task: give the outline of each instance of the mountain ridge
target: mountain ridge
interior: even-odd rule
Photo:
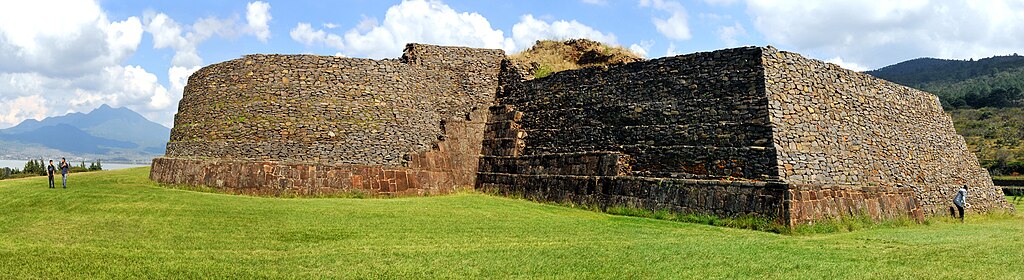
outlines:
[[[0,140],[12,147],[0,148],[0,156],[13,157],[17,154],[30,152],[18,151],[19,148],[28,149],[32,147],[45,147],[76,155],[88,155],[95,158],[115,156],[119,158],[149,158],[163,154],[170,132],[169,128],[151,121],[135,111],[124,107],[116,108],[104,104],[86,113],[75,112],[60,116],[49,117],[42,120],[28,119],[10,128],[0,129]]]

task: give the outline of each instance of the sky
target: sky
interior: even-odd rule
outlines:
[[[749,45],[770,45],[857,71],[869,70],[920,57],[972,59],[1017,53],[1024,49],[1024,0],[967,1],[889,0],[814,1],[784,0],[557,0],[480,1],[430,0],[385,1],[367,0],[311,1],[301,0],[219,1],[55,0],[0,0],[0,73],[0,129],[13,126],[28,118],[39,119],[75,112],[87,112],[104,104],[133,109],[151,120],[170,127],[189,74],[204,66],[254,53],[313,54],[376,58],[398,58],[407,42],[503,49],[510,54],[528,48],[538,39],[587,38],[628,48],[646,57],[652,58]]]

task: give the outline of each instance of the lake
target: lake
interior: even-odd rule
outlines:
[[[105,170],[113,170],[120,169],[137,167],[148,166],[148,164],[130,164],[110,163],[102,162],[101,160],[102,168]],[[0,168],[6,167],[13,168],[22,169],[29,160],[25,159],[26,160],[0,160]],[[68,161],[73,165],[77,165],[81,164],[81,161]],[[54,160],[54,164],[56,167],[59,163],[58,160]],[[90,163],[86,161],[86,166],[88,167]]]

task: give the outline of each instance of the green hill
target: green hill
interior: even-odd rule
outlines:
[[[1015,54],[1008,56],[998,56],[975,61],[947,60],[928,58],[915,59],[867,72],[877,77],[926,91],[938,96],[943,106],[952,116],[958,132],[964,136],[970,149],[978,156],[980,162],[994,175],[1024,174],[1024,115],[1021,111],[1024,103],[1024,57]]]
[[[113,278],[212,278],[216,279],[289,278],[309,279],[332,278],[416,279],[431,278],[669,279],[680,278],[767,278],[771,279],[840,278],[922,278],[1011,279],[1022,275],[1024,254],[1024,218],[1007,216],[970,216],[966,224],[938,220],[925,225],[891,228],[875,228],[842,233],[797,236],[621,216],[471,193],[443,196],[385,199],[355,199],[337,198],[303,199],[264,198],[184,191],[159,187],[147,179],[149,168],[72,174],[68,189],[47,189],[43,177],[0,181],[0,278],[23,279]]]

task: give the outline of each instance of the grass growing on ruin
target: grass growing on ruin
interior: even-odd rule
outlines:
[[[798,236],[608,214],[478,194],[386,199],[291,199],[246,197],[163,188],[147,180],[148,167],[72,175],[69,189],[46,189],[44,177],[0,181],[0,278],[343,278],[834,278],[964,278],[991,279],[1020,277],[1024,264],[1024,218],[1004,216],[969,217],[968,224],[939,220],[926,225],[868,229],[841,233]]]

